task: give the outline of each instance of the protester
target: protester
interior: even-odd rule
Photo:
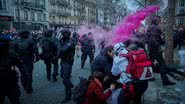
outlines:
[[[108,97],[110,97],[113,90],[114,90],[115,86],[116,85],[112,84],[106,93],[103,93],[103,83],[102,85],[104,78],[104,77],[103,73],[99,72],[95,72],[90,76],[89,80],[89,84],[88,87],[86,91],[84,101],[80,104],[106,104],[106,99],[107,101]]]
[[[120,77],[118,81],[120,83],[123,85],[122,89],[120,92],[120,96],[119,94],[117,103],[120,104],[129,104],[132,99],[135,103],[136,104],[141,104],[141,97],[142,95],[146,90],[148,86],[148,83],[146,79],[145,81],[145,78],[138,77],[137,75],[142,75],[143,77],[144,71],[141,71],[145,69],[146,68],[138,67],[140,68],[134,67],[132,67],[138,64],[134,63],[133,58],[132,59],[134,53],[138,53],[138,47],[134,44],[132,44],[128,45],[128,51],[126,48],[124,44],[123,43],[119,43],[114,46],[114,50],[115,54],[114,61],[112,69],[112,74],[116,76],[119,76],[120,74]],[[144,57],[143,58],[139,57],[142,58],[135,61],[138,62],[136,61],[142,62],[143,59],[143,63],[140,65],[144,65],[148,63],[149,62],[145,62]],[[141,73],[135,73],[137,72],[143,72]],[[144,52],[144,50],[140,50],[143,52]],[[146,52],[145,55],[146,57]],[[135,58],[137,59],[136,56]]]
[[[164,86],[171,85],[175,85],[175,82],[171,82],[167,76],[168,70],[167,70],[165,62],[163,58],[161,47],[164,43],[163,39],[162,41],[162,36],[160,35],[164,35],[163,34],[161,30],[158,26],[159,24],[159,22],[158,17],[157,19],[153,19],[150,26],[148,27],[146,35],[147,35],[146,37],[147,43],[149,54],[150,59],[154,62],[156,59],[158,63],[159,64],[161,77],[162,81],[162,83]]]
[[[106,47],[101,51],[100,51],[99,55],[97,55],[91,66],[91,69],[92,73],[96,71],[100,71],[101,72],[106,76],[111,76],[111,74],[112,76],[111,71],[113,60],[113,48],[112,46],[108,46]]]

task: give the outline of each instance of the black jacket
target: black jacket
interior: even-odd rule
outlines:
[[[71,40],[67,40],[63,42],[62,41],[59,47],[58,53],[58,57],[61,58],[61,61],[65,61],[68,62],[73,63],[75,52],[75,43],[70,39]]]
[[[15,46],[15,51],[21,60],[25,63],[31,63],[34,61],[35,55],[38,60],[39,55],[38,51],[38,47],[37,46],[33,40],[28,38],[27,39],[25,38],[20,38],[22,39],[18,39],[16,40],[14,46],[15,44],[14,48]]]
[[[149,52],[150,50],[154,52],[158,52],[160,50],[160,46],[164,44],[166,42],[162,39],[161,35],[162,37],[163,33],[159,27],[154,25],[152,25],[148,27],[146,35],[146,42],[148,45]]]
[[[111,72],[112,65],[113,63],[113,59],[108,57],[108,56],[105,50],[103,50],[98,54],[100,55],[97,55],[91,66],[91,68],[92,72],[99,71],[103,73],[103,74],[107,76],[108,75],[112,75]]]

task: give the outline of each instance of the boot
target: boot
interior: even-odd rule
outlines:
[[[54,76],[52,81],[55,82],[57,81],[57,78],[55,77]]]
[[[70,88],[66,88],[65,94],[65,98],[62,100],[61,104],[69,102],[71,99],[71,89]]]
[[[171,86],[172,84],[172,86],[177,84],[174,82],[168,81],[170,82],[163,82],[163,86]]]

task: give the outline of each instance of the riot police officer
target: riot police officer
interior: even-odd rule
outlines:
[[[21,81],[23,86],[27,93],[31,93],[33,91],[32,84],[32,80],[33,66],[34,62],[38,61],[39,59],[38,49],[37,46],[32,39],[29,38],[30,32],[28,31],[22,31],[20,34],[20,39],[17,39],[15,43],[15,50],[20,59],[24,62],[23,63],[22,65],[18,65],[19,71],[20,69],[21,77]]]
[[[81,60],[81,67],[83,70],[85,62],[87,58],[88,55],[90,59],[90,63],[91,65],[94,59],[95,47],[95,43],[93,37],[93,35],[90,31],[87,36],[85,34],[80,41],[82,48],[81,49],[82,53]]]
[[[61,74],[60,72],[62,79],[63,77],[63,83],[65,87],[65,97],[63,101],[60,103],[65,103],[71,100],[71,88],[73,88],[73,85],[71,81],[70,80],[72,69],[73,62],[74,60],[75,50],[75,46],[74,42],[70,39],[70,35],[71,35],[70,31],[64,30],[62,32],[62,36],[61,43],[58,54],[58,56],[61,60]]]
[[[18,84],[18,77],[17,73],[15,69],[15,65],[20,64],[21,64],[21,62],[16,55],[13,49],[11,42],[11,38],[6,35],[7,34],[3,35],[1,33],[0,38],[0,48],[1,52],[0,57],[0,89],[0,104],[3,104],[6,96],[8,97],[11,103],[12,104],[21,104],[20,101],[19,96],[20,98],[20,92]]]
[[[58,50],[57,39],[53,38],[52,39],[53,31],[51,30],[47,30],[49,31],[46,31],[44,35],[46,36],[42,39],[41,44],[42,51],[41,56],[44,61],[44,62],[46,66],[47,76],[47,78],[48,82],[51,78],[51,69],[53,63],[54,68],[53,66],[53,71],[52,78],[53,76],[53,81],[56,82],[57,80],[56,76],[58,75],[58,65],[57,50]]]

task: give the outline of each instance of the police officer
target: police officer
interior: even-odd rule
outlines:
[[[8,35],[2,35],[1,33],[0,38],[0,48],[1,52],[0,57],[0,84],[1,82],[0,89],[0,104],[4,104],[5,96],[7,96],[12,104],[21,104],[20,101],[19,96],[20,98],[20,92],[18,84],[18,76],[16,71],[15,70],[15,65],[20,64],[21,64],[21,62],[16,55],[14,51],[11,42],[10,44],[11,38],[9,37],[6,36]]]
[[[28,31],[22,31],[20,34],[20,39],[17,39],[15,43],[15,50],[20,59],[23,61],[23,65],[18,65],[19,71],[20,69],[21,77],[21,81],[23,86],[27,93],[31,93],[33,91],[32,84],[32,80],[33,66],[34,62],[38,61],[39,59],[38,49],[36,45],[33,41],[33,40],[29,38],[30,32]]]
[[[53,66],[53,71],[52,78],[53,76],[53,81],[56,82],[57,80],[56,76],[58,75],[58,63],[57,52],[58,48],[57,41],[55,38],[52,38],[53,32],[52,30],[47,30],[49,31],[46,31],[44,35],[46,36],[42,39],[41,44],[42,51],[41,56],[44,61],[44,62],[46,66],[47,76],[47,78],[48,82],[51,78],[51,69],[53,63],[54,68]]]
[[[62,79],[63,77],[63,83],[65,87],[65,97],[63,101],[60,103],[65,103],[71,100],[71,88],[73,88],[73,85],[71,81],[70,80],[72,69],[73,62],[74,60],[75,50],[75,46],[74,42],[70,39],[70,35],[71,35],[70,31],[64,30],[62,32],[62,36],[61,43],[58,54],[58,56],[61,60],[61,74],[60,72]]]
[[[82,48],[81,49],[82,53],[81,60],[81,67],[83,70],[85,62],[87,58],[88,55],[90,59],[90,63],[91,65],[94,59],[95,47],[95,43],[93,37],[93,35],[90,31],[87,36],[85,34],[83,37],[80,41]]]

